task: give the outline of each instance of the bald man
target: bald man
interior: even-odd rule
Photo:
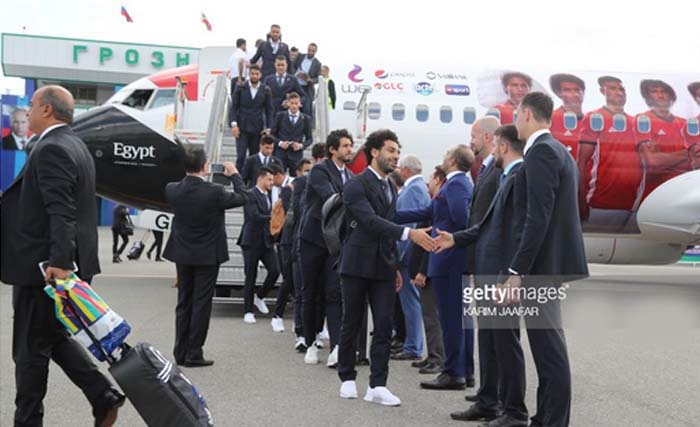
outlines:
[[[81,278],[89,282],[100,270],[97,253],[97,216],[95,198],[95,170],[93,160],[85,145],[68,126],[72,122],[74,103],[71,93],[59,86],[45,86],[36,91],[30,102],[29,129],[39,137],[24,169],[3,195],[2,206],[1,258],[0,281],[13,285],[13,358],[15,362],[16,393],[14,427],[43,426],[43,401],[47,388],[49,360],[53,360],[82,391],[92,406],[96,426],[107,427],[114,425],[119,407],[124,403],[124,396],[112,387],[108,379],[97,368],[83,347],[70,337],[55,316],[53,301],[45,295],[43,288],[49,280],[67,278],[77,264]],[[44,262],[48,263],[43,276],[37,265]],[[85,420],[76,421],[77,425],[86,425]]]

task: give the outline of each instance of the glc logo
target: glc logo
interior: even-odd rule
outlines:
[[[445,85],[445,92],[447,95],[460,96],[466,96],[470,95],[470,87],[466,85],[447,84],[449,85]]]
[[[415,88],[416,92],[422,95],[427,96],[433,93],[433,87],[431,83],[427,82],[420,82],[416,84]]]
[[[155,146],[134,146],[125,144],[121,142],[114,142],[114,150],[113,154],[126,160],[143,160],[146,158],[151,158],[155,159]]]
[[[361,66],[355,64],[353,69],[348,73],[348,78],[352,81],[356,83],[361,83],[364,79],[358,77],[359,73],[363,70]]]
[[[388,77],[388,73],[384,70],[380,69],[375,71],[375,77],[379,79],[385,79]]]
[[[374,85],[374,89],[379,90],[396,90],[403,91],[404,89],[404,84],[402,83],[386,83],[376,82]]]

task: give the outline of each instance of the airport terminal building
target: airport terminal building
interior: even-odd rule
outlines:
[[[1,37],[2,67],[4,76],[24,78],[25,84],[24,94],[3,94],[1,100],[1,116],[2,138],[11,133],[10,114],[17,108],[26,108],[35,90],[48,84],[58,84],[69,90],[75,98],[75,114],[80,113],[105,102],[119,89],[132,81],[163,70],[198,62],[199,48],[67,38],[19,34],[3,33]],[[0,190],[5,190],[25,163],[26,155],[24,151],[3,149],[0,153]],[[99,200],[100,224],[106,225],[111,224],[111,214],[113,203],[106,200]]]

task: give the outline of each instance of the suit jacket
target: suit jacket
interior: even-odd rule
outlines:
[[[550,275],[555,282],[587,277],[588,273],[580,220],[578,214],[578,202],[577,193],[579,182],[578,171],[575,162],[564,146],[555,139],[547,132],[538,138],[526,153],[520,175],[522,180],[515,190],[524,192],[523,196],[516,196],[516,208],[525,212],[525,219],[522,226],[520,243],[509,267],[522,275]]]
[[[292,204],[293,190],[291,186],[287,185],[280,190],[280,198],[282,201],[282,205],[286,215],[285,222],[282,229],[280,237],[280,244],[282,245],[291,246],[293,242],[294,216],[292,212]],[[294,186],[296,183],[296,178],[291,185]]]
[[[398,196],[397,205],[397,210],[400,211],[412,209],[417,209],[427,207],[432,202],[425,182],[422,177],[419,176],[406,185]],[[411,241],[407,240],[398,242],[399,256],[402,265],[408,265],[408,253],[413,246]],[[407,225],[412,228],[416,227],[418,223],[414,223]]]
[[[263,77],[270,75],[275,73],[274,63],[277,56],[285,56],[288,64],[290,63],[289,48],[287,44],[281,41],[280,40],[277,52],[273,52],[272,46],[269,41],[264,41],[258,48],[254,56],[250,59],[250,63],[256,63],[261,57],[263,61],[261,69]]]
[[[305,192],[308,179],[308,175],[296,177],[294,183],[294,188],[290,204],[290,208],[292,217],[290,221],[292,228],[292,253],[296,253],[299,248],[301,223],[303,223],[305,212]]]
[[[15,140],[11,132],[4,137],[2,139],[2,149],[7,150],[18,150]],[[27,138],[28,142],[29,138]]]
[[[255,187],[248,191],[249,195],[248,201],[244,208],[244,223],[241,229],[237,243],[241,248],[245,250],[263,247],[267,248],[271,248],[274,242],[270,232],[270,224],[272,204],[269,195],[263,194]]]
[[[20,286],[45,286],[37,263],[48,260],[51,266],[73,270],[75,261],[78,265],[80,276],[87,280],[100,272],[97,249],[97,212],[95,188],[95,169],[93,159],[85,145],[67,125],[49,131],[31,152],[23,169],[2,196],[1,207],[2,214],[0,279],[5,283]]]
[[[504,169],[496,167],[494,158],[490,164],[478,177],[474,186],[474,192],[471,205],[468,226],[470,227],[481,222],[497,191],[499,186],[500,177]],[[467,265],[470,272],[474,272],[476,259],[474,246],[469,246],[466,248],[467,258]]]
[[[475,263],[472,271],[477,277],[486,275],[491,276],[507,275],[507,269],[520,240],[518,233],[524,219],[524,211],[515,209],[516,204],[514,190],[518,173],[523,164],[516,164],[512,168],[484,213],[480,221],[465,230],[454,233],[455,245],[459,247],[473,247],[475,254]]]
[[[173,211],[174,217],[171,232],[163,254],[165,258],[178,264],[187,265],[217,265],[229,260],[227,239],[225,225],[225,210],[245,205],[248,199],[243,181],[240,175],[236,174],[231,177],[234,192],[229,192],[223,186],[205,181],[195,176],[186,176],[180,181],[166,184],[165,196]]]
[[[248,188],[253,188],[256,184],[257,176],[259,171],[262,166],[262,163],[258,153],[250,155],[246,158],[241,175]],[[282,167],[284,167],[282,163],[279,159],[271,155],[269,163],[272,164],[277,164]]]
[[[262,130],[270,127],[272,122],[272,92],[270,88],[263,83],[260,83],[255,98],[251,98],[250,83],[248,80],[243,86],[239,85],[235,88],[232,99],[232,106],[231,121],[237,122],[239,129],[245,132],[259,134]]]
[[[401,239],[404,227],[398,225],[394,222],[396,213],[397,193],[393,184],[389,181],[393,201],[389,202],[380,182],[369,168],[361,174],[349,180],[344,187],[343,200],[346,210],[346,218],[348,229],[341,250],[339,265],[339,274],[375,280],[394,280],[399,266],[399,261],[396,241]]]
[[[409,276],[412,280],[419,273],[427,276],[429,260],[429,253],[420,246],[413,244],[410,247],[406,256]],[[428,221],[427,222],[419,223],[418,227],[421,228],[429,227],[431,225]]]
[[[311,117],[301,112],[297,113],[298,117],[295,124],[291,122],[288,111],[283,111],[276,114],[272,127],[271,133],[276,143],[280,141],[294,141],[302,143],[304,149],[308,148],[313,142],[312,123]],[[301,160],[303,156],[303,150],[295,151],[290,147],[286,150],[281,149],[277,144],[275,149],[275,156],[281,159],[288,158],[296,160]]]
[[[128,210],[126,206],[120,204],[115,207],[113,211],[113,219],[111,228],[121,234],[126,234],[126,229],[130,222]]]
[[[442,187],[438,194],[429,205],[423,208],[403,210],[396,213],[396,222],[402,224],[414,222],[431,221],[434,227],[431,232],[434,237],[437,229],[453,233],[465,229],[469,219],[469,207],[472,197],[472,185],[465,173],[459,173],[450,178]],[[437,254],[430,254],[428,274],[432,277],[437,276],[445,276],[451,271],[465,272],[467,269],[465,249],[456,247]]]
[[[313,100],[315,92],[314,85],[318,83],[319,78],[322,64],[318,59],[314,56],[311,61],[311,65],[309,70],[308,75],[310,79],[305,87],[308,95],[309,99]],[[304,55],[298,55],[295,61],[295,73],[301,71],[301,66],[302,62],[306,59],[307,55],[303,54]]]
[[[302,103],[305,103],[306,94],[302,89],[297,80],[297,78],[289,74],[285,74],[283,83],[280,87],[276,73],[265,78],[264,81],[265,85],[271,89],[272,99],[271,97],[273,115],[274,115],[281,111],[284,111],[282,104],[288,93],[295,92],[302,97]]]
[[[303,205],[304,211],[300,232],[300,236],[301,240],[315,245],[320,247],[325,248],[326,244],[321,231],[322,217],[322,206],[332,195],[344,192],[343,179],[340,172],[337,167],[331,159],[326,159],[313,167],[307,176],[305,193]],[[346,166],[345,171],[347,175],[346,182],[354,176]]]

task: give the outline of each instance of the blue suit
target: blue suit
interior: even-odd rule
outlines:
[[[474,335],[472,318],[467,318],[465,330],[462,324],[463,313],[462,302],[462,276],[467,270],[466,253],[464,248],[455,247],[438,254],[431,253],[429,257],[428,275],[432,280],[438,304],[446,356],[443,373],[453,377],[473,377],[474,371],[473,348]],[[465,173],[457,173],[449,178],[428,207],[397,211],[395,222],[404,224],[414,222],[430,221],[433,225],[432,236],[436,235],[438,229],[453,233],[465,229],[469,219],[469,208],[474,188]]]
[[[405,320],[406,336],[403,351],[412,355],[421,356],[423,349],[423,333],[422,314],[420,300],[420,291],[409,282],[414,278],[409,275],[409,265],[411,248],[414,244],[409,240],[398,242],[400,265],[400,269],[403,281],[403,285],[399,293],[401,305]],[[426,184],[422,177],[417,176],[404,187],[397,199],[397,210],[403,210],[418,209],[428,207],[431,201]],[[410,227],[415,228],[418,223],[412,223]]]

